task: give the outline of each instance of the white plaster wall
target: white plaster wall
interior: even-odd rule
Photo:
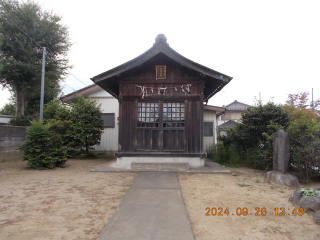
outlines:
[[[213,122],[213,137],[203,137],[203,150],[206,151],[206,149],[210,146],[208,145],[215,144],[217,142],[216,121],[216,113],[217,112],[204,109],[204,122]]]
[[[113,99],[112,95],[111,95],[107,92],[104,90],[100,88],[100,89],[97,90],[93,92],[88,95],[89,96],[92,98],[107,97],[112,97]]]
[[[118,101],[116,98],[112,97],[94,97],[91,95],[89,96],[93,99],[97,99],[99,105],[101,102],[101,107],[102,113],[115,113],[115,127],[113,128],[104,128],[104,132],[101,137],[101,142],[99,146],[92,146],[98,151],[109,151],[116,152],[118,149],[118,135],[119,125],[117,119],[119,115],[119,106]],[[107,94],[110,96],[108,93]]]
[[[8,124],[10,120],[13,116],[9,115],[0,115],[0,124]]]

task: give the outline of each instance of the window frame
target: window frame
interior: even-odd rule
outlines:
[[[103,123],[103,127],[106,128],[115,128],[115,113],[102,113],[101,118],[102,116]],[[113,115],[113,126],[109,125],[111,126],[105,125],[105,122],[103,116],[104,115]]]
[[[203,124],[203,137],[207,137],[210,138],[214,137],[215,133],[214,124],[215,126],[214,121],[204,121]],[[210,136],[206,136],[205,133],[205,125],[204,127],[205,123],[212,123],[212,135]]]

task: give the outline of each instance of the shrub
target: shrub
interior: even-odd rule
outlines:
[[[301,120],[296,120],[291,123],[288,129],[289,140],[290,144],[290,152],[291,170],[295,172],[298,177],[306,182],[307,182],[312,178],[316,178],[320,176],[319,170],[320,164],[320,124],[313,120],[303,120],[299,119]]]
[[[224,145],[226,153],[224,160],[225,161],[232,165],[239,165],[266,170],[271,170],[273,161],[273,135],[277,130],[286,128],[289,123],[289,116],[280,106],[270,102],[264,105],[259,102],[256,106],[250,107],[249,106],[248,111],[242,113],[242,123],[236,123],[236,127],[231,129],[224,129],[225,135],[218,135],[218,140]]]
[[[18,148],[24,151],[23,156],[23,160],[28,161],[28,165],[36,169],[42,169],[58,167],[62,166],[67,160],[67,152],[71,149],[68,147],[63,145],[60,136],[51,130],[52,125],[49,123],[45,124],[41,121],[34,121],[30,121],[31,126],[27,127],[27,140]]]
[[[99,143],[100,145],[101,135],[103,131],[103,119],[102,121],[100,106],[97,106],[97,100],[93,100],[90,98],[85,98],[81,95],[77,95],[75,103],[71,103],[67,105],[57,101],[46,104],[44,111],[44,115],[48,122],[52,124],[55,132],[59,133],[65,145],[67,145],[71,147],[84,146],[86,150],[86,154],[89,154],[89,149],[94,149],[91,147]]]
[[[30,122],[33,118],[34,120],[34,116],[18,116],[11,118],[9,122],[9,125],[18,126],[30,126]]]

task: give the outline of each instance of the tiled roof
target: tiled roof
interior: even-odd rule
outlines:
[[[230,120],[218,126],[218,129],[231,128],[235,127],[236,125],[234,121],[232,120]]]
[[[237,101],[236,99],[235,101],[230,104],[226,106],[225,105],[226,110],[230,110],[243,111],[247,110],[247,109],[250,105],[245,104]]]

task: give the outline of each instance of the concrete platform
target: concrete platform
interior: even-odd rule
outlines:
[[[127,157],[123,156],[122,158],[118,157],[117,160],[117,166],[122,167],[131,167],[131,163],[134,162],[144,162],[165,163],[181,163],[188,162],[189,166],[192,167],[200,167],[205,166],[205,159],[201,159],[200,157],[182,157],[184,156],[178,157],[173,157],[163,156],[159,157],[157,156],[141,157],[143,156],[136,157],[132,157],[134,156]]]
[[[176,173],[162,172],[141,172],[136,178],[133,184],[126,194],[115,212],[99,236],[98,240],[114,239],[129,240],[135,239],[154,240],[194,240],[194,236],[192,230],[186,209]]]
[[[131,167],[127,167],[119,166],[117,164],[117,160],[115,159],[100,165],[95,168],[90,170],[90,171],[95,172],[133,172],[152,171],[173,172],[179,172],[200,173],[216,173],[231,174],[231,171],[228,170],[224,167],[217,163],[212,161],[209,159],[205,159],[205,166],[203,167],[190,167],[190,169],[182,170],[176,170],[178,169],[172,170],[168,170],[164,169],[160,170],[150,169],[131,169]]]
[[[188,170],[190,167],[188,162],[132,162],[131,165],[131,169],[144,171],[145,170],[156,170],[160,171],[175,170],[181,171],[179,170]]]

